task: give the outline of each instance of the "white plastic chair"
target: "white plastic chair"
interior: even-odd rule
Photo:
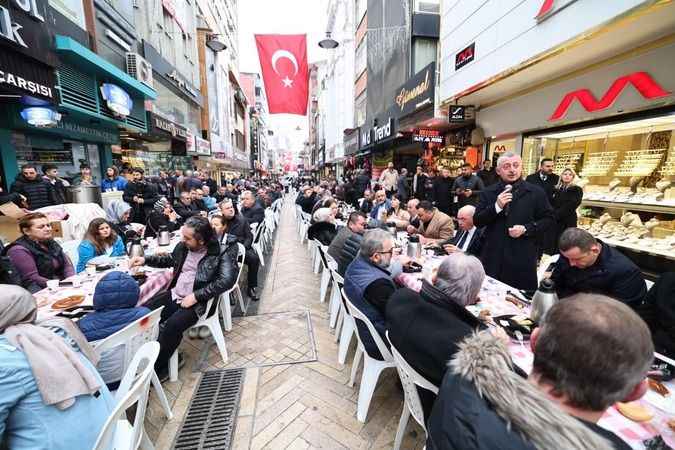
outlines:
[[[338,362],[343,365],[345,364],[346,358],[351,341],[355,333],[355,325],[354,320],[346,306],[347,298],[344,289],[340,289],[341,301],[342,323],[342,327],[337,329],[340,329],[339,339]],[[342,277],[336,273],[336,275],[341,278],[335,278],[339,281]]]
[[[262,237],[264,229],[264,222],[259,223],[254,232],[254,237],[252,245],[252,248],[255,250],[259,257],[261,265],[263,266],[265,265],[264,260],[264,254],[263,250]]]
[[[69,241],[64,241],[60,244],[62,248],[64,253],[68,256],[74,268],[76,268],[78,264],[79,260],[79,251],[78,251],[81,240],[67,240]]]
[[[350,382],[350,386],[354,385],[356,373],[362,357],[364,364],[359,390],[359,394],[357,408],[357,420],[362,423],[365,423],[370,403],[380,375],[383,369],[397,367],[389,350],[370,320],[346,298],[347,307],[354,320],[359,320],[365,324],[370,334],[382,356],[384,360],[377,360],[366,353],[358,327],[355,326],[358,343],[352,367]]]
[[[411,415],[420,426],[427,432],[424,419],[424,413],[419,394],[417,390],[417,386],[432,392],[437,395],[439,388],[429,381],[412,368],[400,354],[391,342],[389,335],[389,331],[387,331],[386,336],[391,346],[391,352],[395,361],[397,370],[404,392],[404,404],[395,439],[393,450],[398,450],[400,449],[405,430]]]
[[[156,341],[159,333],[159,324],[164,307],[162,306],[128,325],[122,329],[102,340],[92,343],[94,349],[100,357],[106,350],[110,350],[121,345],[124,346],[123,372],[127,371],[133,358],[140,347],[147,343]],[[172,411],[167,398],[160,381],[154,370],[153,370],[151,381],[167,418],[171,420],[173,417]]]
[[[154,446],[148,437],[144,429],[145,414],[147,406],[150,383],[154,372],[153,368],[159,353],[160,347],[158,342],[148,342],[138,349],[120,384],[118,391],[117,405],[105,423],[98,437],[94,450],[135,450],[141,447],[146,450],[154,450]],[[136,405],[134,424],[129,423],[125,413],[132,405]]]
[[[232,331],[232,313],[230,301],[232,295],[236,295],[242,312],[245,316],[247,310],[239,284],[240,279],[243,269],[246,250],[243,244],[237,243],[238,249],[237,262],[239,268],[237,278],[233,287],[229,290],[221,294],[220,306],[221,308],[221,313],[223,317],[224,327],[226,331]]]
[[[218,313],[223,297],[219,296],[207,302],[205,312],[191,328],[201,327],[204,326],[208,328],[214,340],[221,355],[223,362],[227,364],[228,357],[225,340]],[[171,382],[178,381],[178,351],[175,351],[169,361],[169,377]],[[213,312],[211,313],[212,308]]]

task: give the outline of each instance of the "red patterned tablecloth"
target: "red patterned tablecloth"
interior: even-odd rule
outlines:
[[[643,441],[660,434],[671,447],[675,448],[675,433],[667,425],[667,420],[675,418],[675,382],[669,382],[665,385],[672,391],[668,401],[671,407],[666,406],[671,412],[657,408],[653,402],[663,400],[656,394],[650,391],[640,402],[655,414],[651,421],[640,423],[631,420],[620,414],[616,408],[609,408],[598,424],[618,435],[634,449],[644,449]],[[479,295],[480,300],[476,305],[472,305],[466,308],[477,316],[482,309],[488,309],[493,317],[508,314],[529,314],[529,307],[520,308],[504,299],[506,292],[513,289],[493,278],[487,277]],[[529,373],[532,368],[533,355],[527,342],[523,345],[513,340],[509,345],[509,350],[515,363],[525,371]],[[398,283],[415,291],[420,291],[422,284],[422,273],[404,273],[395,278]],[[433,268],[438,267],[442,258],[432,258],[424,262]]]
[[[54,316],[60,312],[51,308],[51,305],[58,300],[73,295],[84,295],[86,300],[80,305],[89,306],[93,304],[93,295],[96,284],[100,278],[104,276],[107,272],[101,272],[92,277],[87,277],[83,274],[78,275],[82,281],[82,285],[78,288],[61,286],[52,293],[47,289],[43,289],[35,294],[38,304],[37,322],[43,321]],[[146,282],[141,285],[139,299],[137,306],[141,306],[154,296],[167,287],[170,282],[173,273],[171,269],[159,269],[145,268],[147,272],[147,277]]]

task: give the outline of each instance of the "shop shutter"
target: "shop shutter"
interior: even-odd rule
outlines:
[[[81,72],[71,66],[65,65],[61,65],[58,69],[57,74],[61,97],[61,105],[70,106],[81,109],[94,114],[99,114],[98,107],[96,78]]]

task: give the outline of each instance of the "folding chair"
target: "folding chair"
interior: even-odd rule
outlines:
[[[236,281],[232,288],[222,294],[221,295],[220,305],[221,309],[221,313],[223,317],[224,327],[226,331],[232,331],[232,314],[230,301],[232,294],[236,295],[241,309],[244,315],[246,314],[247,310],[239,284],[244,264],[246,250],[243,244],[238,243],[238,253],[237,257],[238,269],[238,273]]]
[[[141,447],[145,450],[154,450],[154,446],[146,434],[144,427],[145,414],[147,407],[149,389],[154,371],[153,368],[159,353],[160,347],[158,342],[148,342],[138,349],[121,382],[116,397],[117,405],[105,423],[94,446],[93,450],[135,450]],[[133,424],[128,421],[126,411],[135,404],[135,418]]]
[[[362,423],[365,423],[370,403],[380,375],[383,369],[397,367],[393,357],[374,326],[366,316],[347,299],[346,304],[348,309],[354,320],[359,320],[366,325],[367,329],[375,343],[384,360],[379,360],[372,357],[366,352],[358,327],[355,327],[358,343],[352,367],[350,382],[350,386],[354,385],[356,373],[362,357],[364,362],[362,375],[360,383],[357,410],[357,420]]]
[[[353,318],[349,312],[346,305],[347,298],[344,289],[340,288],[342,320],[342,327],[340,329],[339,339],[338,362],[343,365],[345,364],[346,358],[351,340],[355,333],[355,323]],[[336,275],[341,278],[336,278],[338,281],[342,279],[337,273]]]
[[[261,241],[264,229],[264,222],[260,222],[254,231],[254,237],[252,247],[256,252],[260,260],[261,266],[265,266],[264,259],[263,245]]]
[[[396,435],[394,446],[393,450],[399,450],[409,418],[412,415],[416,422],[427,432],[424,420],[424,414],[419,394],[417,390],[417,386],[430,391],[437,395],[439,388],[429,381],[412,368],[400,354],[391,342],[388,330],[385,335],[391,346],[391,352],[395,361],[397,370],[404,392],[404,404]]]
[[[97,342],[91,343],[100,358],[106,350],[111,350],[122,345],[124,346],[123,372],[127,371],[134,356],[145,343],[157,341],[159,330],[159,324],[164,307],[162,306],[128,325],[110,336]],[[156,392],[167,419],[171,420],[173,417],[172,411],[160,381],[153,368],[151,376],[151,382]]]

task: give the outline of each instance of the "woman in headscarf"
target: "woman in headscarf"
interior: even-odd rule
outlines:
[[[3,294],[0,298],[0,403],[0,436],[4,447],[15,450],[90,450],[94,445],[103,426],[114,406],[114,401],[107,388],[94,368],[97,358],[95,353],[82,334],[68,319],[53,319],[40,326],[35,325],[37,308],[35,300],[28,291],[16,286],[0,285]]]
[[[166,226],[168,231],[171,232],[180,228],[178,221],[178,216],[171,205],[166,198],[162,197],[154,204],[153,212],[149,215],[144,236],[147,238],[150,237],[156,237],[159,233],[161,226]]]
[[[106,216],[108,221],[117,235],[121,237],[126,246],[127,238],[126,232],[133,229],[130,226],[130,217],[132,210],[131,206],[127,203],[121,200],[112,200],[106,209]]]

